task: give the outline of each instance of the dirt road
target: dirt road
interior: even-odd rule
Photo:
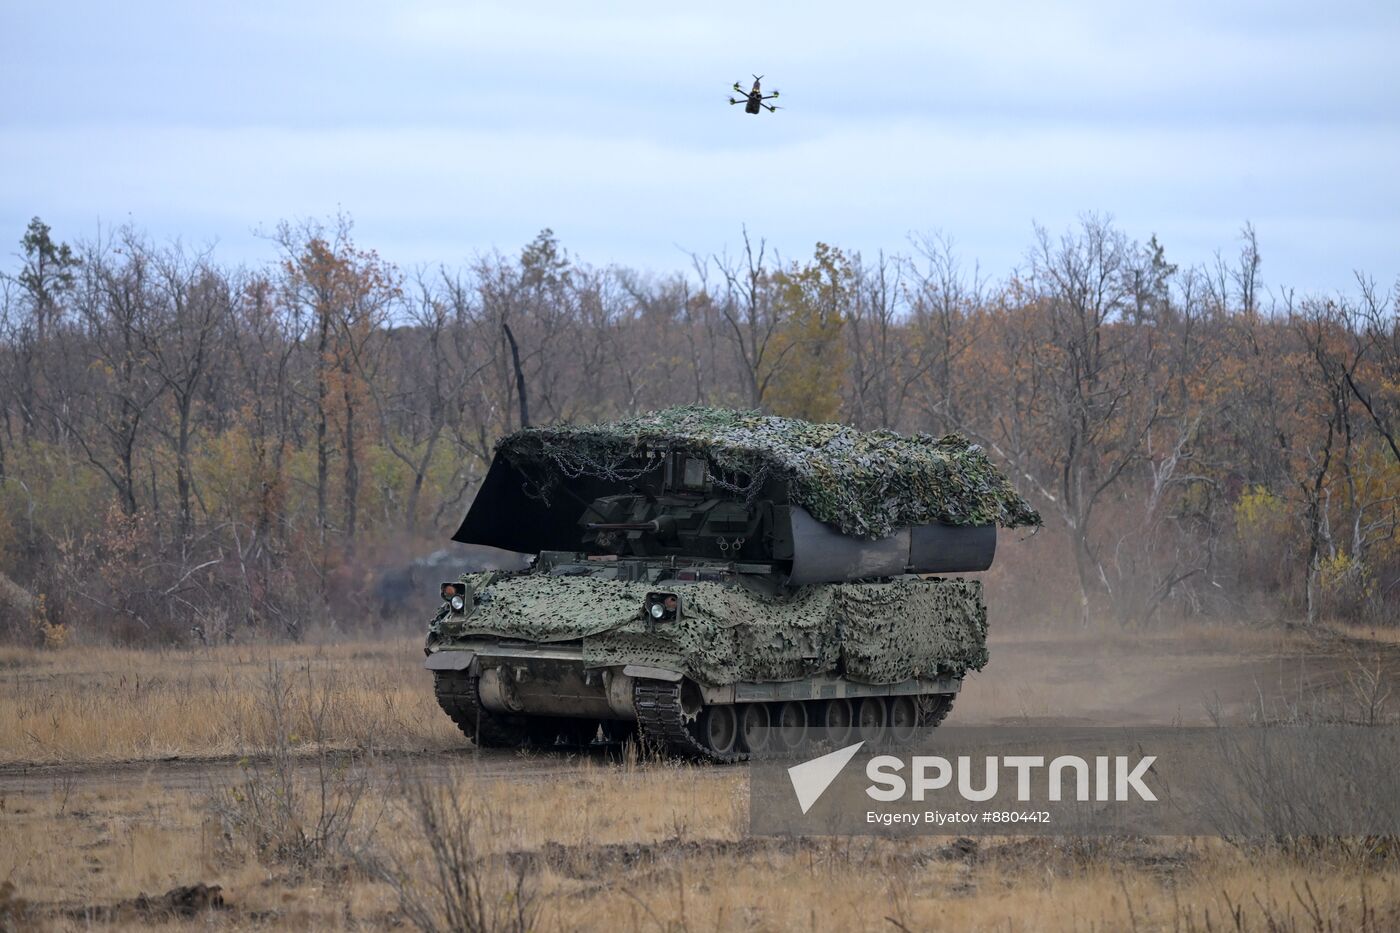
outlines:
[[[266,758],[224,758],[172,759],[74,764],[10,765],[0,767],[0,799],[7,795],[49,794],[65,789],[128,791],[138,789],[190,792],[210,791],[243,779],[250,769],[267,766]],[[529,753],[497,749],[476,749],[465,741],[461,750],[425,752],[388,751],[371,754],[336,752],[326,756],[327,767],[341,767],[352,762],[392,775],[397,769],[408,768],[420,773],[460,774],[465,772],[482,779],[529,783],[551,780],[573,771],[585,760],[605,768],[619,761],[618,750],[602,747],[585,752]],[[299,754],[297,768],[308,775],[320,766],[315,755]]]

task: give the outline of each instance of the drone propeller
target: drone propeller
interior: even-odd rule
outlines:
[[[737,80],[733,85],[733,89],[737,92],[742,93],[742,89],[740,84]]]
[[[739,101],[732,97],[729,98],[729,103],[730,105],[734,105],[738,103]]]

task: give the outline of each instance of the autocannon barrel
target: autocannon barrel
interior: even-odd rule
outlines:
[[[610,523],[598,522],[588,522],[585,526],[588,530],[597,531],[639,531],[656,532],[660,530],[661,524],[657,519],[644,521],[630,522],[614,522]]]

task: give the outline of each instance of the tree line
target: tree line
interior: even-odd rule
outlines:
[[[58,643],[70,637],[171,640],[199,633],[302,635],[308,627],[353,625],[366,618],[377,572],[440,545],[460,518],[500,436],[527,422],[590,421],[677,404],[726,405],[907,432],[963,433],[985,447],[1048,519],[1030,542],[1006,541],[990,592],[998,615],[1067,625],[1104,617],[1132,627],[1180,617],[1393,620],[1400,599],[1400,283],[1387,288],[1362,275],[1333,296],[1265,289],[1255,231],[1244,228],[1237,253],[1197,268],[1174,265],[1157,239],[1136,243],[1104,217],[1088,216],[1061,234],[1037,228],[1021,268],[996,281],[963,264],[945,237],[914,238],[906,254],[869,256],[820,242],[809,257],[785,260],[747,230],[737,252],[692,256],[688,267],[666,274],[581,262],[547,229],[515,255],[485,253],[459,266],[403,269],[356,242],[348,218],[282,224],[271,234],[268,263],[241,267],[127,227],[68,245],[36,217],[0,281],[0,626],[14,638]],[[413,621],[432,608],[428,599],[402,611]]]

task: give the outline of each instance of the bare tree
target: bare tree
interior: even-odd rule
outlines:
[[[975,328],[971,324],[971,312],[983,304],[983,284],[976,269],[968,277],[963,271],[951,239],[941,234],[934,234],[914,240],[918,258],[908,262],[913,281],[911,300],[911,339],[916,345],[915,356],[923,368],[916,378],[928,388],[918,399],[928,429],[940,433],[963,428],[965,419],[959,409],[960,390],[956,382],[960,361],[976,338]]]
[[[745,228],[743,232],[744,250],[742,258],[736,261],[726,256],[712,256],[706,263],[713,263],[724,280],[724,295],[715,305],[723,322],[722,332],[731,344],[740,367],[748,404],[756,409],[762,407],[773,378],[781,369],[782,355],[794,345],[779,348],[775,339],[782,322],[771,293],[772,271],[767,267],[767,242],[760,238],[756,246]]]
[[[121,232],[117,246],[95,242],[86,249],[74,301],[75,325],[59,329],[54,339],[58,349],[45,380],[51,387],[40,404],[90,462],[112,484],[123,512],[132,516],[138,511],[137,460],[146,420],[165,387],[155,375],[141,334],[148,323],[152,303],[151,260],[148,247],[130,228]],[[71,360],[91,359],[99,363],[80,373],[72,371]]]
[[[1363,407],[1396,461],[1400,464],[1400,393],[1394,389],[1400,385],[1400,281],[1387,296],[1379,293],[1373,279],[1357,274],[1360,298],[1359,304],[1343,302],[1340,307],[1344,326],[1351,339],[1350,358],[1344,372],[1348,386]],[[1381,386],[1391,387],[1387,394]]]
[[[175,409],[175,424],[171,430],[161,429],[175,452],[178,520],[178,538],[182,551],[187,548],[194,531],[193,500],[194,473],[191,461],[191,448],[195,427],[195,403],[205,389],[215,360],[217,341],[227,333],[232,304],[227,280],[210,265],[207,255],[187,259],[178,248],[154,256],[153,267],[158,302],[151,315],[139,325],[138,335],[152,371],[169,393]]]
[[[1080,593],[1081,617],[1087,624],[1092,595],[1101,592],[1114,595],[1101,558],[1094,522],[1096,510],[1105,495],[1141,457],[1143,441],[1159,416],[1163,388],[1155,377],[1156,347],[1152,328],[1131,320],[1135,252],[1124,236],[1105,220],[1089,215],[1076,233],[1053,240],[1043,228],[1037,230],[1037,248],[1032,255],[1026,321],[1033,332],[1025,362],[1034,371],[1035,389],[1025,400],[1031,407],[1016,418],[1036,422],[1037,430],[1004,437],[1005,448],[1057,513],[1069,532]]]
[[[396,329],[388,341],[388,378],[370,380],[369,387],[375,393],[382,438],[389,451],[411,471],[411,483],[403,508],[403,527],[412,534],[417,528],[423,487],[454,415],[460,417],[466,414],[460,400],[467,396],[469,386],[489,365],[489,360],[456,357],[453,349],[464,345],[453,341],[453,329],[465,326],[465,294],[443,269],[438,278],[430,279],[421,272],[414,279],[415,298],[408,308],[405,326]]]

